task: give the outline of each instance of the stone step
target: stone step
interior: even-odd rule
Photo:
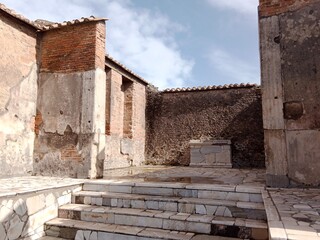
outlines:
[[[205,215],[181,213],[167,211],[149,210],[126,208],[117,208],[97,206],[78,204],[68,204],[59,208],[59,217],[63,218],[86,221],[131,226],[154,228],[176,231],[181,231],[197,233],[210,234],[212,233],[221,234],[221,229],[227,229],[237,236],[245,232],[247,234],[251,233],[255,234],[254,236],[250,235],[249,239],[255,239],[255,235],[264,233],[266,238],[268,237],[268,228],[266,222],[261,220],[255,220],[236,218],[217,217]]]
[[[45,236],[38,239],[39,240],[65,240],[67,239],[55,237],[49,236]]]
[[[257,202],[261,203],[263,202],[261,194],[263,187],[242,185],[233,185],[199,184],[176,183],[172,182],[125,182],[115,181],[97,180],[95,181],[86,182],[83,186],[83,191],[86,191],[124,193],[128,193],[150,195],[158,195],[172,197],[184,197],[207,198],[236,201]]]
[[[228,200],[206,199],[197,198],[175,197],[171,197],[150,195],[119,193],[85,191],[81,191],[73,194],[72,203],[96,205],[123,208],[131,208],[155,210],[178,212],[182,213],[199,214],[244,218],[266,220],[266,215],[263,203],[245,202]]]
[[[181,232],[150,228],[125,226],[113,224],[97,223],[75,220],[56,218],[46,223],[45,228],[46,234],[49,236],[54,236],[69,239],[77,239],[116,240],[155,240],[159,239],[180,240],[190,240],[196,235],[193,233]]]

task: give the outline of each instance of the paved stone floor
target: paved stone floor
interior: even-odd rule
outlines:
[[[55,177],[46,177],[26,176],[24,177],[20,177],[8,178],[0,179],[0,197],[8,197],[24,193],[34,192],[42,190],[57,188],[70,186],[83,183],[85,181],[82,179],[61,178]]]
[[[234,169],[212,168],[190,167],[182,167],[150,166],[144,167],[133,167],[121,169],[109,170],[104,172],[105,179],[127,179],[125,180],[133,179],[136,181],[167,182],[197,183],[210,184],[233,185],[247,185],[261,187],[265,186],[265,169]]]
[[[320,189],[269,189],[269,194],[277,210],[278,216],[281,222],[281,225],[279,222],[277,227],[283,229],[284,231],[282,235],[286,234],[287,239],[297,239],[310,240],[315,239],[320,240]]]

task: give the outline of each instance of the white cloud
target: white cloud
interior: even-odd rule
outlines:
[[[237,12],[244,14],[257,15],[257,8],[259,4],[259,0],[207,0],[208,3],[213,6],[216,7],[223,9],[230,9]]]
[[[225,77],[231,83],[259,83],[260,79],[256,77],[259,76],[259,70],[255,68],[244,60],[238,58],[221,49],[215,47],[211,50],[207,56],[211,64],[215,71],[217,71],[220,75]]]
[[[110,18],[107,24],[107,39],[106,44],[108,53],[112,56],[149,81],[159,88],[174,87],[182,86],[185,81],[191,76],[193,65],[193,61],[183,57],[175,39],[175,33],[182,31],[186,31],[183,26],[173,22],[166,16],[158,12],[152,12],[146,9],[140,9],[133,7],[133,0],[72,0],[68,1],[62,0],[3,0],[2,2],[27,17],[33,20],[39,18],[54,21],[64,21],[91,15]]]

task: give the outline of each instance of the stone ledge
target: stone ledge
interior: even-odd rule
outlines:
[[[231,140],[190,140],[190,145],[231,145]]]

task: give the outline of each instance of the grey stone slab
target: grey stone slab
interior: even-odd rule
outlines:
[[[171,188],[165,188],[147,187],[134,187],[132,192],[135,194],[155,195],[166,196],[173,196],[173,189]]]
[[[149,237],[153,239],[156,238],[163,239],[182,240],[190,240],[193,236],[195,234],[188,235],[181,233],[177,232],[173,232],[168,230],[152,229],[147,228],[144,230],[137,234],[140,236]]]
[[[159,218],[148,217],[140,216],[136,216],[120,215],[116,215],[115,218],[115,224],[125,225],[132,226],[146,227],[155,228],[162,228],[162,223],[163,219]]]
[[[191,222],[196,222],[209,223],[213,220],[213,216],[204,215],[200,214],[193,214],[191,215],[186,219]]]
[[[159,202],[159,210],[168,211],[172,211],[177,212],[178,210],[178,204],[175,202]]]
[[[211,224],[204,223],[190,222],[176,220],[172,220],[164,219],[163,222],[163,228],[166,229],[174,230],[179,231],[193,232],[198,233],[210,233],[211,229]]]

